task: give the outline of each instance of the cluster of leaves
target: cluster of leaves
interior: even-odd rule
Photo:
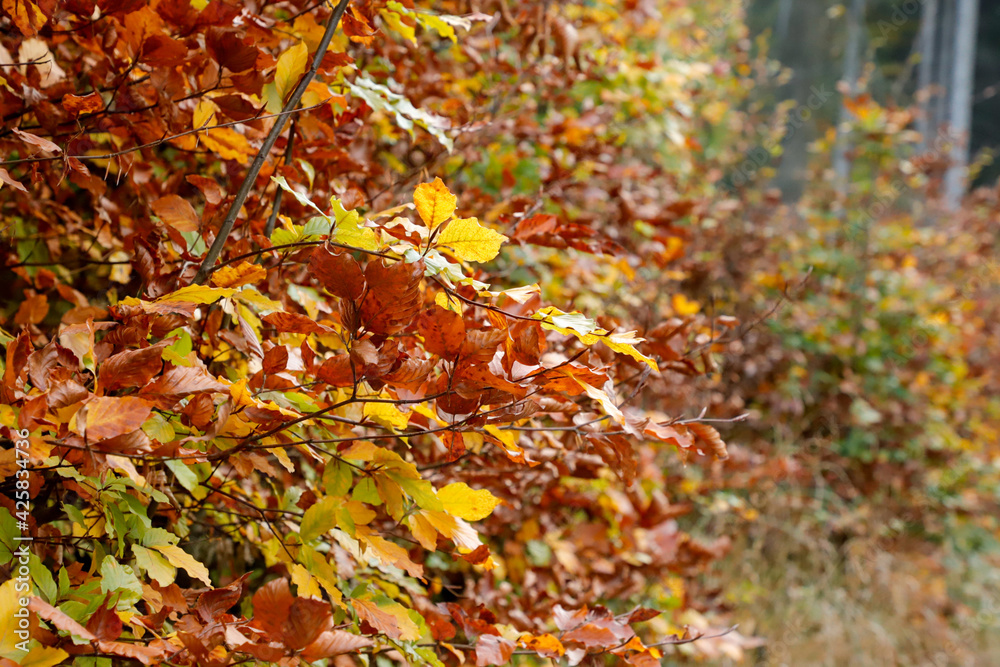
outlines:
[[[723,104],[754,73],[742,38],[686,30],[699,18],[668,3],[437,3],[433,11],[407,2],[369,0],[337,5],[105,0],[50,4],[21,0],[4,4],[0,91],[9,128],[0,132],[5,229],[2,422],[5,437],[30,432],[32,514],[22,516],[5,486],[0,541],[11,555],[22,532],[32,537],[31,649],[27,655],[3,632],[2,659],[108,665],[110,660],[221,666],[248,659],[289,665],[363,653],[407,662],[505,664],[515,653],[578,662],[603,653],[643,666],[685,641],[684,612],[708,609],[684,584],[727,546],[696,540],[676,523],[691,507],[672,502],[663,466],[675,449],[727,458],[727,446],[686,397],[691,378],[706,370],[705,343],[735,320],[699,315],[699,307],[663,285],[695,234],[687,223],[733,212],[710,203],[699,175],[736,160],[726,140],[743,129]],[[0,610],[9,621],[18,598],[11,581],[0,587]],[[492,262],[509,287],[491,290],[483,264]],[[1,472],[12,480],[19,463],[8,448]],[[750,644],[733,632],[723,638],[731,654]],[[719,39],[733,49],[704,63]],[[567,302],[600,318],[545,304]],[[622,331],[623,321],[640,322],[643,334]]]

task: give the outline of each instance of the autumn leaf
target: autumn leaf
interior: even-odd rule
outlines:
[[[141,398],[127,396],[123,397],[97,397],[93,398],[85,404],[86,414],[86,435],[89,441],[94,442],[111,438],[133,431],[141,427],[151,413],[151,404]]]
[[[378,605],[367,600],[353,599],[351,605],[361,620],[366,622],[379,633],[384,634],[392,639],[408,641],[419,639],[420,635],[419,629],[406,612],[405,608],[397,603]]]
[[[504,665],[508,664],[516,646],[513,642],[493,635],[485,634],[479,637],[477,641],[475,650],[477,667],[484,667],[490,665]]]
[[[199,580],[211,587],[212,584],[208,569],[201,563],[182,550],[181,548],[174,545],[152,545],[150,548],[160,552],[173,566],[186,571],[191,577]]]
[[[244,261],[236,265],[224,266],[213,273],[211,279],[213,286],[224,288],[235,288],[250,284],[256,284],[267,278],[267,271],[259,265]]]
[[[427,227],[433,230],[452,217],[456,209],[457,199],[448,189],[440,178],[435,178],[433,182],[420,184],[416,188],[413,197],[417,212]]]
[[[502,502],[485,489],[475,490],[462,482],[456,482],[439,489],[438,496],[448,513],[460,518],[471,521],[476,521],[486,518]]]
[[[151,207],[154,213],[164,223],[182,232],[189,232],[198,231],[200,224],[199,217],[191,204],[186,200],[176,195],[167,195],[152,202]]]
[[[284,52],[278,60],[274,81],[279,99],[284,101],[306,71],[308,63],[309,50],[305,42],[300,42]]]
[[[75,116],[83,114],[92,113],[98,111],[104,107],[104,103],[102,97],[96,92],[88,95],[80,96],[70,94],[66,94],[61,101],[62,107]]]
[[[450,249],[457,258],[467,261],[480,262],[486,262],[495,258],[499,253],[501,245],[507,241],[507,237],[491,229],[482,226],[476,218],[453,219],[436,239],[436,245]]]

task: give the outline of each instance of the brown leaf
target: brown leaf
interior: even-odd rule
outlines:
[[[663,612],[659,610],[649,608],[639,607],[631,612],[628,617],[627,623],[631,624],[632,623],[648,621],[662,614]]]
[[[282,372],[286,368],[289,357],[289,353],[287,347],[280,345],[272,348],[264,354],[262,365],[264,372],[269,375]]]
[[[313,278],[335,296],[353,301],[359,298],[364,292],[367,282],[360,265],[349,253],[332,253],[324,246],[319,246],[313,252],[309,262],[309,271]]]
[[[427,351],[447,359],[453,358],[460,352],[465,341],[466,330],[462,316],[452,311],[434,306],[423,311],[417,320],[417,330],[424,341],[424,346]]]
[[[317,369],[316,377],[322,381],[334,387],[345,387],[352,386],[355,382],[355,377],[350,358],[348,354],[338,354],[325,360],[321,366]]]
[[[138,397],[128,396],[124,397],[95,397],[86,403],[86,437],[91,443],[115,437],[138,429],[150,415],[152,407],[150,403]],[[81,427],[78,422],[77,428]]]
[[[631,485],[635,478],[637,469],[637,456],[629,440],[621,435],[592,434],[587,436],[588,441],[593,445],[604,462],[623,479],[626,485]]]
[[[284,333],[331,333],[332,329],[323,325],[319,324],[307,316],[299,314],[281,311],[269,314],[263,317],[263,321],[274,327],[278,331]]]
[[[193,393],[210,392],[228,392],[228,387],[209,374],[205,369],[196,366],[186,367],[169,366],[162,376],[156,378],[140,389],[140,395],[186,396]]]
[[[421,297],[419,287],[423,273],[423,262],[407,263],[400,261],[387,264],[382,260],[375,262],[370,262],[364,272],[368,285],[368,290],[360,308],[361,321],[371,333],[390,335],[398,333],[410,325],[420,306]]]
[[[144,385],[162,370],[162,349],[166,346],[166,342],[161,342],[152,346],[138,350],[127,350],[111,356],[101,363],[99,373],[99,386],[105,392],[111,391],[122,388],[137,387]]]
[[[395,386],[421,382],[425,379],[435,365],[435,361],[411,358],[407,358],[393,371],[382,378],[387,383]]]
[[[323,631],[327,630],[331,624],[331,612],[329,604],[320,600],[297,597],[291,607],[283,631],[285,645],[294,650],[299,650],[315,641]]]
[[[98,641],[98,647],[101,652],[120,656],[126,658],[137,660],[146,665],[160,665],[165,652],[162,648],[137,644],[113,641]]]
[[[15,324],[23,325],[38,324],[44,319],[49,310],[48,297],[44,294],[36,294],[22,300],[14,319]]]
[[[706,445],[711,453],[715,455],[717,459],[722,460],[728,459],[728,452],[726,446],[719,433],[715,428],[707,424],[696,422],[686,424],[688,429],[698,437],[699,441]]]
[[[253,596],[254,621],[274,640],[282,639],[284,625],[289,616],[291,608],[295,601],[289,590],[288,579],[274,579],[260,588]]]
[[[14,178],[10,176],[9,172],[4,168],[0,167],[0,181],[22,192],[27,193],[28,191],[26,187]]]
[[[245,582],[251,573],[247,573],[237,580],[225,587],[207,591],[199,595],[196,608],[199,615],[205,623],[215,621],[232,607],[237,604],[242,596]]]
[[[11,131],[27,144],[35,146],[44,151],[56,153],[61,152],[61,148],[51,141],[33,134],[15,128]],[[16,0],[19,2],[25,2],[25,0]]]
[[[492,635],[483,635],[478,638],[475,650],[477,667],[483,667],[489,665],[504,665],[508,664],[513,654],[515,648],[515,644],[508,640]]]
[[[402,636],[402,632],[397,622],[395,617],[391,614],[378,608],[374,603],[364,600],[352,599],[351,604],[357,613],[360,619],[370,624],[376,631],[393,639],[400,639]]]
[[[151,203],[151,207],[154,213],[164,223],[182,232],[198,231],[200,224],[198,214],[189,202],[177,195],[172,194],[160,198]]]
[[[38,597],[32,596],[29,600],[28,609],[34,612],[41,618],[49,622],[56,628],[90,641],[98,639],[94,634],[62,611],[54,607]]]
[[[74,117],[83,114],[95,112],[100,110],[105,107],[103,100],[99,94],[95,92],[88,95],[80,96],[70,94],[66,94],[63,98],[61,103],[62,107]]]
[[[220,186],[214,179],[194,174],[186,176],[186,180],[200,190],[205,198],[207,203],[214,206],[219,204],[224,199],[224,194]]]
[[[324,631],[311,643],[302,650],[301,655],[305,660],[310,662],[342,654],[355,652],[373,645],[373,640],[367,637],[362,636],[339,630]]]
[[[107,605],[108,599],[87,620],[87,629],[95,635],[98,639],[111,641],[116,639],[121,636],[123,629],[122,621],[114,609],[113,601],[109,609]],[[110,592],[106,598],[110,598]]]
[[[483,544],[467,554],[461,554],[460,557],[464,560],[474,565],[481,565],[487,561],[490,557],[490,551],[487,545]]]
[[[232,73],[241,72],[249,69],[255,65],[259,51],[255,46],[244,43],[244,34],[237,30],[229,30],[213,27],[207,31],[205,39],[207,51],[222,66],[227,67]]]

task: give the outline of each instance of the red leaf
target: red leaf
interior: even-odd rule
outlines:
[[[271,375],[285,370],[289,356],[287,347],[280,345],[272,348],[265,353],[262,364],[263,371],[267,374]]]
[[[319,637],[321,633],[328,629],[331,624],[331,612],[329,604],[320,600],[304,598],[296,598],[290,609],[287,619],[283,628],[284,642],[288,647],[294,650],[299,650],[310,644]]]
[[[381,260],[376,262],[370,262],[366,268],[365,273],[369,289],[360,307],[360,316],[367,329],[373,333],[390,335],[398,333],[407,327],[412,321],[419,309],[421,298],[419,287],[423,272],[423,262],[407,263],[401,261],[388,264]]]
[[[225,587],[207,591],[199,595],[196,608],[199,615],[205,623],[217,620],[221,615],[237,604],[242,596],[245,580],[251,575],[247,573],[237,580]]]
[[[87,621],[87,630],[91,631],[99,640],[114,640],[121,636],[123,629],[122,621],[115,611],[113,602],[110,608],[107,606],[107,598],[104,603],[90,617]],[[107,597],[110,598],[110,592]]]
[[[186,396],[193,393],[208,392],[228,392],[228,387],[209,374],[205,369],[193,366],[189,367],[180,367],[170,366],[162,376],[156,378],[140,390],[140,395]]]
[[[349,253],[331,253],[325,246],[319,246],[313,253],[309,262],[309,269],[311,276],[331,293],[338,297],[351,300],[357,300],[363,293],[367,284],[366,279],[359,263]]]

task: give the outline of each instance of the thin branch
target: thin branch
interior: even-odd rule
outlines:
[[[243,204],[247,198],[270,151],[284,127],[284,116],[275,122],[248,170],[242,183],[231,205],[216,237],[194,279],[192,284],[205,284],[233,228]],[[329,18],[326,29],[317,49],[312,65],[302,78],[284,106],[283,112],[295,109],[306,89],[316,75],[349,0],[341,0]]]
[[[264,236],[269,238],[273,232],[280,209],[281,203],[283,197],[284,189],[279,187],[276,190],[275,197],[271,212],[265,226]],[[290,126],[284,158],[284,164],[289,165],[294,147],[294,143],[296,130],[296,121],[293,119]]]

